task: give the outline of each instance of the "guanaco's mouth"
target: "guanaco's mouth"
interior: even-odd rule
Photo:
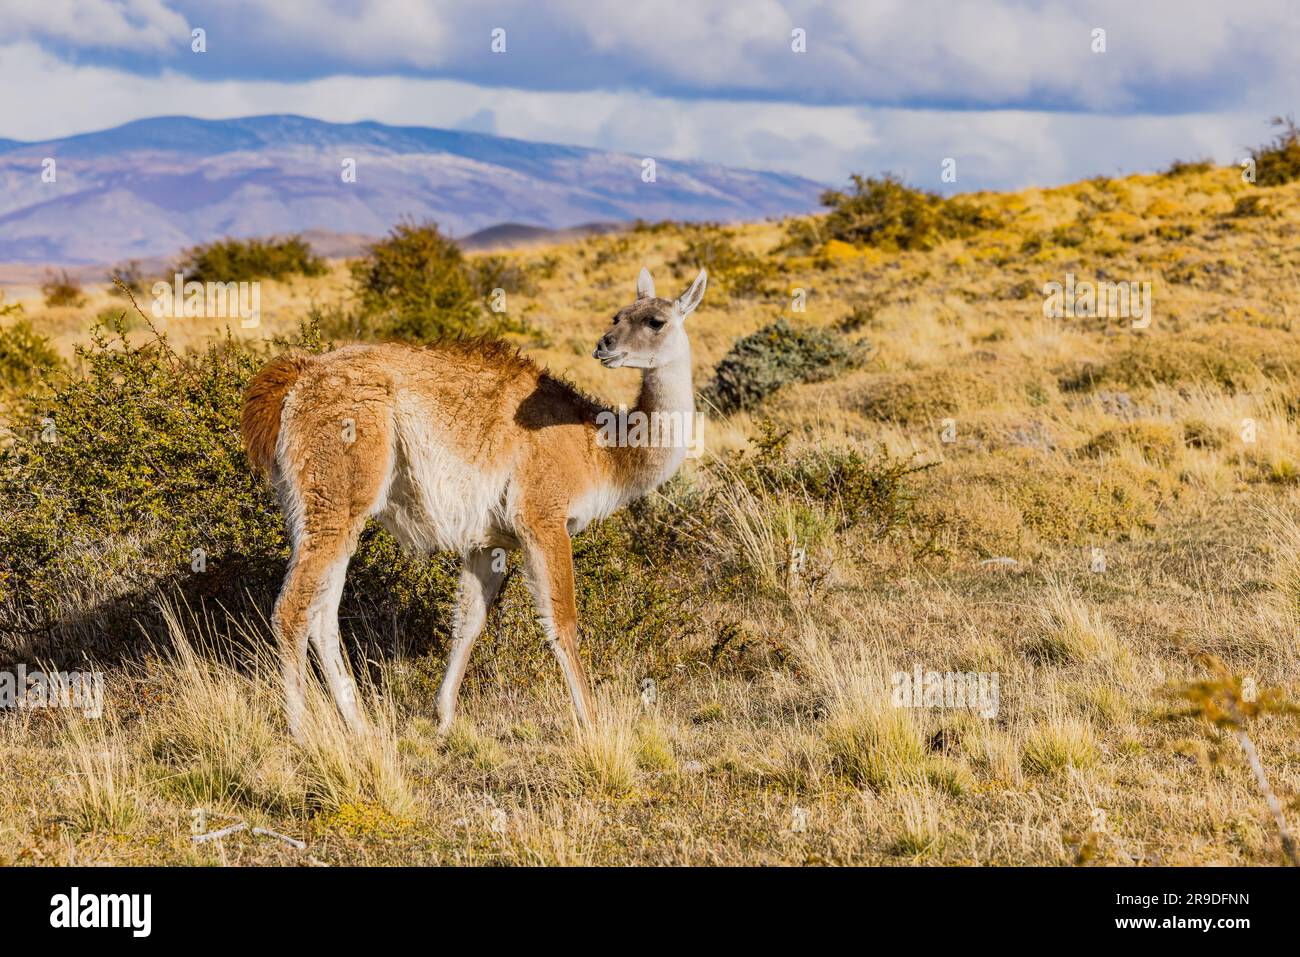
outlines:
[[[603,352],[597,348],[592,354],[605,368],[616,368],[622,365],[627,353]]]

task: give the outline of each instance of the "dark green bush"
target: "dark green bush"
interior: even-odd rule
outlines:
[[[89,588],[114,582],[127,586],[167,580],[190,568],[193,549],[202,548],[213,565],[234,555],[266,555],[280,546],[279,531],[269,516],[270,499],[245,465],[237,433],[241,385],[259,364],[255,357],[223,339],[195,358],[178,356],[161,339],[138,347],[124,340],[124,322],[115,330],[97,327],[90,346],[77,349],[87,374],[56,386],[45,410],[51,428],[8,449],[0,466],[0,496],[8,506],[0,519],[0,560],[19,613],[28,620],[47,622],[59,615],[66,584],[81,579]]]
[[[865,357],[865,348],[859,344],[848,344],[832,333],[809,327],[795,327],[782,318],[750,335],[737,340],[715,369],[714,377],[701,393],[705,403],[723,414],[754,407],[783,386],[791,383],[822,381],[859,364]]]
[[[1232,209],[1222,216],[1227,219],[1262,217],[1275,217],[1278,213],[1264,201],[1266,194],[1252,193],[1241,197],[1236,200]]]
[[[314,254],[309,243],[296,235],[282,238],[241,240],[229,238],[195,247],[187,252],[178,267],[186,281],[209,282],[243,282],[266,278],[276,279],[291,275],[318,276],[328,271],[325,262]]]
[[[62,366],[62,360],[47,338],[35,332],[29,320],[21,319],[11,324],[0,328],[0,392],[8,396],[16,396],[28,392],[39,381],[53,370]]]
[[[863,527],[876,537],[882,538],[902,528],[911,518],[915,492],[908,483],[911,476],[933,467],[938,463],[914,464],[914,457],[900,458],[893,456],[882,444],[871,456],[858,450],[832,447],[805,450],[793,455],[787,447],[788,433],[779,433],[770,422],[763,422],[753,454],[743,454],[727,465],[727,472],[755,491],[797,495],[815,503],[834,519],[837,532]]]
[[[676,275],[693,277],[700,267],[708,269],[709,281],[736,298],[753,298],[769,294],[771,281],[778,272],[778,264],[772,260],[743,249],[736,244],[734,231],[710,224],[690,228],[683,250],[670,264]]]
[[[598,674],[617,671],[617,665],[632,660],[647,674],[666,676],[680,661],[685,638],[700,626],[692,601],[701,597],[689,577],[657,555],[651,545],[659,529],[639,522],[640,512],[622,512],[588,529],[573,539],[578,608],[584,643]]]
[[[41,287],[45,305],[49,307],[62,307],[66,306],[77,307],[83,305],[85,301],[80,284],[70,277],[65,269],[56,275],[52,273],[48,274]]]
[[[349,264],[359,304],[357,320],[359,334],[415,341],[429,341],[443,336],[486,331],[470,270],[458,245],[441,234],[435,223],[403,223],[394,228],[388,237],[370,246],[365,256]]]
[[[551,277],[558,263],[557,257],[546,256],[535,262],[497,254],[489,254],[475,257],[468,261],[477,293],[481,298],[488,299],[498,288],[509,294],[536,295],[539,281]]]
[[[124,298],[129,294],[138,297],[144,296],[146,288],[146,281],[141,264],[138,260],[131,260],[126,263],[116,266],[108,272],[106,278],[110,285],[109,293],[113,295]]]
[[[1174,178],[1186,175],[1202,174],[1215,168],[1214,160],[1208,159],[1199,159],[1190,161],[1178,160],[1173,161],[1162,173],[1165,177]]]
[[[99,327],[77,355],[85,374],[54,381],[41,409],[48,427],[29,437],[21,436],[0,455],[0,633],[29,636],[71,631],[119,642],[156,618],[154,598],[158,589],[178,588],[186,595],[237,603],[250,595],[266,612],[284,574],[287,551],[279,508],[272,491],[248,468],[240,445],[239,424],[243,385],[268,357],[229,338],[217,339],[200,353],[180,355],[157,333],[132,343],[120,319],[112,328]],[[402,557],[388,535],[371,528],[353,561],[345,603],[379,608],[370,620],[418,619],[418,633],[430,635],[454,580],[447,564]],[[308,351],[323,348],[313,328],[307,327],[293,344]]]
[[[939,195],[907,186],[896,176],[887,173],[879,177],[866,177],[852,173],[853,192],[829,190],[822,194],[819,202],[830,210],[821,223],[819,234],[822,240],[834,239],[854,244],[893,250],[925,250],[944,240],[965,236],[998,225],[997,220],[963,200],[943,198]],[[805,223],[790,235],[791,242],[808,242],[811,237]]]
[[[1272,141],[1251,151],[1256,167],[1256,183],[1261,186],[1272,186],[1284,184],[1300,178],[1300,129],[1291,116],[1283,117],[1273,117],[1271,123],[1278,131]]]

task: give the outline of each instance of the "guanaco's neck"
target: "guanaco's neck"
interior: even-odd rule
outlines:
[[[630,499],[644,494],[668,479],[677,471],[698,434],[694,416],[694,394],[691,357],[688,348],[684,354],[661,366],[643,370],[641,388],[636,405],[629,414],[628,442],[610,450],[615,479],[626,489]],[[639,436],[633,429],[638,420],[645,425]]]
[[[679,412],[686,416],[694,413],[694,395],[691,357],[688,348],[684,354],[670,362],[655,368],[643,370],[641,387],[636,408],[643,412]]]

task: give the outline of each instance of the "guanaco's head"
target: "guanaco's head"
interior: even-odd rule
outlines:
[[[706,271],[702,270],[687,290],[676,300],[656,298],[654,282],[647,268],[642,268],[638,277],[636,301],[615,314],[610,328],[596,345],[593,356],[608,368],[628,367],[652,369],[689,355],[689,344],[684,324],[686,317],[697,308],[705,291],[707,279]]]

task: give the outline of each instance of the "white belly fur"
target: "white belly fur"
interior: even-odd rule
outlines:
[[[509,505],[512,497],[509,463],[493,473],[485,472],[479,464],[469,462],[427,425],[428,420],[417,407],[399,407],[395,416],[396,442],[392,479],[375,517],[404,547],[421,552],[446,551],[462,552],[481,547],[516,547],[517,539]],[[622,489],[599,485],[571,502],[566,528],[572,536],[623,507],[628,497]]]
[[[394,472],[386,500],[376,517],[404,546],[421,551],[463,551],[496,543],[502,532],[510,527],[505,506],[508,470],[503,468],[498,474],[486,474],[478,465],[467,461],[408,410],[399,409],[394,421],[397,428]]]

